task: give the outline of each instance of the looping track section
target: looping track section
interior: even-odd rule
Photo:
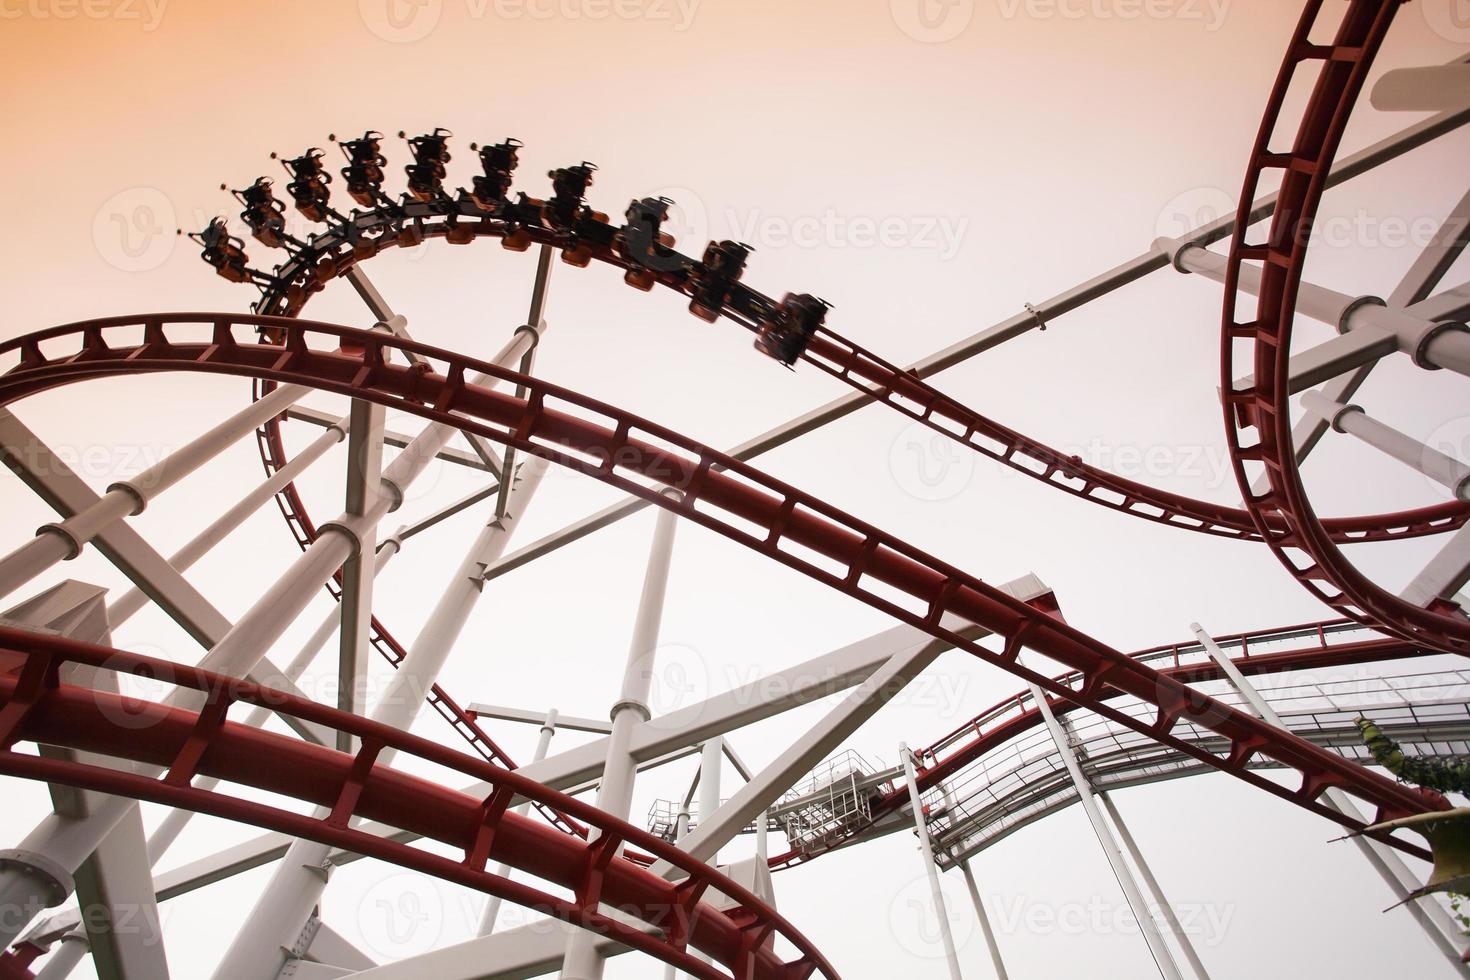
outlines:
[[[1400,2],[1396,0],[1352,0],[1328,45],[1310,41],[1323,3],[1315,0],[1306,6],[1273,89],[1252,153],[1227,264],[1222,328],[1221,385],[1227,440],[1239,488],[1254,526],[1290,573],[1308,590],[1342,615],[1378,626],[1440,650],[1470,654],[1470,620],[1451,602],[1419,607],[1370,582],[1340,551],[1338,538],[1312,508],[1295,457],[1289,396],[1290,357],[1294,315],[1312,228],[1330,168],[1356,100]],[[1289,152],[1272,149],[1289,88],[1307,65],[1319,70]],[[1278,203],[1265,240],[1247,241],[1249,203],[1265,173],[1281,175]],[[1242,312],[1239,286],[1245,262],[1258,263],[1261,278],[1254,316]],[[1237,387],[1240,361],[1251,363],[1254,379],[1248,387]],[[1270,485],[1264,493],[1254,492],[1252,483],[1263,473]]]

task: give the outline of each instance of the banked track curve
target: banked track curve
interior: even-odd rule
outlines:
[[[1314,595],[1341,614],[1447,652],[1470,653],[1470,619],[1451,601],[1419,607],[1380,587],[1362,574],[1337,546],[1339,540],[1313,510],[1295,456],[1289,386],[1291,342],[1296,302],[1315,219],[1328,173],[1354,105],[1401,0],[1350,0],[1331,44],[1312,44],[1310,38],[1323,2],[1311,0],[1306,5],[1277,78],[1252,151],[1230,247],[1224,293],[1220,387],[1231,462],[1246,508],[1259,533],[1289,572]],[[1289,152],[1273,151],[1271,144],[1291,84],[1303,64],[1321,65]],[[1277,207],[1264,242],[1248,242],[1246,216],[1258,184],[1268,170],[1282,175]],[[1245,260],[1259,261],[1261,281],[1253,319],[1242,321],[1238,316],[1240,270]],[[1243,345],[1255,379],[1249,388],[1237,389],[1237,343]],[[1258,495],[1253,488],[1254,477],[1264,471],[1270,489]]]
[[[733,458],[594,399],[481,361],[372,331],[276,317],[180,313],[103,319],[53,328],[0,344],[0,363],[19,361],[0,377],[0,405],[62,385],[112,375],[186,371],[246,376],[302,385],[370,401],[450,425],[555,462],[646,499],[1096,713],[1321,816],[1360,828],[1319,800],[1327,787],[1341,787],[1375,808],[1375,823],[1449,805],[1441,796],[1399,784],[1202,694],[988,584]],[[1184,718],[1225,738],[1231,750],[1217,757],[1170,733]],[[1021,661],[1024,647],[1079,673],[1082,682],[1072,688]],[[1298,773],[1297,787],[1283,786],[1243,766],[1257,752]],[[1002,643],[999,651],[968,639],[943,622],[948,614],[983,627]],[[1109,700],[1120,691],[1157,707],[1151,724],[1118,711]],[[468,384],[465,379],[478,371],[496,377],[525,398]],[[1384,841],[1423,857],[1424,849],[1386,835]],[[142,344],[109,345],[110,332],[133,342],[141,328]],[[254,342],[261,330],[277,332],[279,345]],[[418,361],[412,368],[391,361],[393,351]]]
[[[354,212],[349,220],[294,246],[296,253],[267,279],[256,313],[298,317],[311,297],[358,264],[391,249],[418,246],[436,238],[463,245],[483,237],[515,240],[517,250],[536,242],[579,257],[574,264],[585,265],[594,259],[643,278],[644,289],[656,283],[685,295],[700,293],[709,276],[707,264],[662,245],[657,248],[659,269],[649,268],[628,244],[632,225],[620,228],[578,201],[576,220],[556,227],[543,219],[548,203],[522,195],[519,201],[506,200],[487,210],[462,189],[454,198],[441,190],[441,197]],[[818,326],[799,357],[840,381],[975,452],[1052,486],[1107,508],[1169,526],[1235,539],[1256,540],[1261,534],[1249,511],[1161,490],[1097,468],[1001,424],[947,396],[917,374],[905,370],[826,327]],[[1453,501],[1398,513],[1326,519],[1323,526],[1335,542],[1352,543],[1419,537],[1454,530],[1470,519],[1470,504]],[[719,314],[757,333],[780,317],[783,304],[741,282],[736,278],[720,282]],[[646,217],[649,200],[629,207],[630,219],[641,203]]]
[[[836,980],[838,973],[804,936],[767,904],[729,878],[646,832],[509,770],[370,720],[247,682],[182,665],[10,627],[0,627],[0,650],[24,657],[20,671],[0,675],[0,773],[189,809],[342,848],[482,891],[610,937],[705,980],[799,980],[816,974]],[[205,695],[198,711],[62,682],[68,663],[137,675]],[[353,754],[226,720],[234,703],[265,706],[355,736],[360,747]],[[378,762],[387,753],[401,753],[491,784],[482,799]],[[324,808],[326,815],[306,814],[190,785],[196,775],[212,776]],[[167,768],[161,779],[135,771],[15,751],[20,740],[97,753],[128,762]],[[550,810],[571,815],[600,831],[589,843],[510,810],[515,798],[534,799]],[[460,849],[460,861],[353,828],[354,819],[383,822]],[[637,845],[686,874],[677,882],[664,879],[620,856],[623,845]],[[573,894],[571,900],[485,870],[490,861],[501,861]],[[652,927],[648,932],[599,912],[600,902]],[[795,958],[783,961],[773,946],[777,936],[796,950]],[[730,970],[725,974],[691,954],[692,946]],[[705,900],[722,895],[734,905],[723,912]]]

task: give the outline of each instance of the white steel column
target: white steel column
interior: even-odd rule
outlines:
[[[281,412],[306,392],[299,386],[281,386],[130,479],[115,482],[96,504],[56,524],[48,524],[39,529],[35,539],[0,560],[0,596],[7,594],[59,562],[76,557],[97,534],[125,516],[140,514],[151,500],[205,464],[261,424]]]
[[[682,803],[676,817],[674,836],[674,843],[678,844],[687,834],[689,829],[690,815],[689,807],[687,801]],[[665,964],[664,980],[676,980],[676,975],[679,971],[671,964]],[[758,853],[764,856],[764,849],[758,846]]]
[[[1470,500],[1470,467],[1369,416],[1360,406],[1339,403],[1315,391],[1307,391],[1300,400],[1304,408],[1339,432],[1348,434],[1392,457],[1444,486],[1461,501]]]
[[[1040,712],[1069,774],[1080,803],[1090,822],[1118,883],[1141,929],[1160,974],[1166,980],[1182,980],[1179,970],[1122,855],[1117,843],[1097,807],[1090,784],[1081,768],[1065,731],[1057,720],[1045,693],[1036,684],[1028,682],[1032,697]]]
[[[84,931],[79,928],[68,933],[56,942],[51,956],[36,975],[34,980],[65,980],[80,963],[88,951],[88,942]]]
[[[989,917],[985,909],[978,885],[968,858],[952,859],[959,866],[977,916],[997,980],[1009,980],[1008,976]],[[942,794],[953,823],[956,804],[949,786],[946,782],[941,785]]]
[[[533,764],[542,761],[547,755],[558,721],[558,711],[550,708],[539,730],[538,741],[531,760]],[[503,900],[498,896],[492,894],[482,915],[477,934],[483,936],[493,932]],[[511,870],[505,862],[499,862],[494,870],[494,874],[501,877],[507,876]],[[517,814],[524,814],[531,805],[527,802],[519,805],[514,809]]]
[[[1409,902],[1409,893],[1418,886],[1417,880],[1394,850],[1368,837],[1358,835],[1350,838],[1405,909],[1409,911],[1430,939],[1459,972],[1466,969],[1461,957],[1466,948],[1466,941],[1462,932],[1431,894]],[[1254,714],[1275,727],[1288,730],[1277,713],[1245,677],[1209,634],[1197,622],[1190,626],[1200,642]],[[1339,812],[1361,820],[1362,816],[1352,799],[1333,786],[1324,792],[1324,803]]]
[[[169,564],[178,571],[186,570],[219,544],[261,506],[342,440],[346,434],[349,421],[345,418],[336,423],[250,492],[170,557]],[[135,586],[108,607],[109,620],[115,629],[147,604],[149,599],[142,589]]]
[[[1335,326],[1349,336],[1361,331],[1391,339],[1397,350],[1411,356],[1420,367],[1449,369],[1470,376],[1470,337],[1463,325],[1425,320],[1411,311],[1392,308],[1376,297],[1353,297],[1310,283],[1303,283],[1298,294],[1297,313]],[[1228,261],[1226,257],[1195,244],[1166,239],[1157,244],[1173,253],[1174,266],[1181,271],[1196,273],[1223,284]],[[1255,295],[1261,286],[1261,271],[1258,266],[1242,264],[1238,284],[1242,291]],[[1292,390],[1299,391],[1326,378],[1300,378]],[[1298,365],[1303,355],[1295,355],[1291,375],[1299,375]]]
[[[362,515],[344,513],[335,520],[321,525],[317,539],[216,644],[199,664],[204,669],[238,676],[249,672],[262,656],[312,600],[316,592],[361,545],[363,533],[400,504],[409,485],[416,480],[456,430],[451,424],[435,423],[426,427],[382,472],[383,491]],[[514,364],[532,341],[526,333],[518,333],[493,360],[497,367]],[[470,379],[470,383],[489,388],[498,384],[499,379],[483,374]]]
[[[1178,918],[1117,808],[1107,792],[1098,792],[1097,796],[1102,802],[1124,847],[1143,880],[1151,896],[1173,933],[1192,970],[1200,980],[1210,980],[1208,973]]]
[[[343,564],[341,574],[339,652],[337,678],[337,708],[348,713],[361,713],[368,648],[371,630],[374,575],[369,558],[376,549],[377,527],[376,523],[363,527],[358,533],[357,547]],[[344,512],[355,517],[364,516],[376,508],[382,492],[383,431],[386,411],[381,405],[361,400],[353,400],[350,413],[348,468]],[[349,733],[337,732],[336,747],[342,751],[353,751],[354,739]]]
[[[927,826],[920,792],[917,783],[911,752],[905,743],[900,743],[898,750],[910,799],[920,851],[931,893],[934,914],[937,920],[951,980],[962,980],[957,954]]]
[[[705,741],[701,747],[700,780],[698,789],[699,793],[699,819],[701,824],[712,818],[722,804],[723,737],[715,737]],[[712,848],[704,860],[709,864],[718,865],[718,848]]]
[[[596,799],[597,809],[624,820],[630,813],[637,763],[629,749],[634,729],[652,718],[648,704],[671,563],[677,516],[673,510],[659,509],[619,697],[611,711],[612,730],[608,738],[606,760]],[[603,973],[604,960],[595,947],[601,937],[582,929],[575,929],[568,938],[561,977],[565,980],[599,980]]]
[[[411,726],[483,589],[479,575],[485,563],[502,554],[509,536],[550,464],[536,456],[522,467],[523,475],[513,490],[512,507],[504,517],[487,524],[466,553],[420,633],[395,672],[371,715],[373,720],[405,731]],[[325,887],[331,871],[330,846],[309,840],[295,840],[215,972],[216,980],[274,980],[289,960],[289,953]],[[376,762],[383,766],[391,764],[392,752],[384,751]]]
[[[1470,524],[1455,531],[1436,554],[1414,578],[1401,594],[1402,598],[1421,607],[1427,607],[1439,600],[1455,601],[1454,597],[1470,580]]]

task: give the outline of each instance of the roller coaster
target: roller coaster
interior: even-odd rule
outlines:
[[[189,234],[219,276],[255,290],[250,312],[154,313],[82,321],[0,341],[0,457],[59,517],[0,561],[0,774],[50,784],[54,811],[0,861],[4,977],[64,977],[89,951],[99,976],[167,976],[156,905],[250,868],[274,865],[271,880],[220,963],[219,978],[600,975],[607,957],[630,950],[706,980],[838,977],[844,956],[820,952],[775,906],[771,873],[898,831],[918,837],[936,905],[940,871],[961,869],[984,916],[967,862],[986,847],[1075,803],[1087,811],[1164,977],[1207,976],[1106,794],[1112,789],[1215,771],[1341,826],[1459,973],[1467,944],[1432,891],[1469,870],[1443,834],[1414,835],[1400,824],[1453,808],[1450,800],[1372,769],[1352,721],[1370,712],[1408,752],[1470,754],[1470,673],[1443,664],[1470,651],[1470,622],[1457,594],[1470,578],[1470,465],[1383,425],[1349,400],[1378,360],[1402,354],[1421,368],[1470,374],[1470,292],[1438,287],[1470,239],[1468,195],[1390,297],[1346,296],[1303,280],[1313,223],[1326,190],[1463,127],[1470,109],[1447,98],[1466,63],[1391,71],[1374,88],[1374,104],[1430,113],[1394,136],[1339,159],[1340,143],[1401,2],[1307,0],[1265,108],[1236,211],[907,368],[836,333],[837,306],[806,292],[771,297],[742,282],[751,247],[719,240],[687,255],[666,229],[671,200],[634,199],[617,222],[587,203],[597,167],[585,161],[551,171],[549,197],[515,191],[520,142],[469,143],[480,170],[466,189],[449,186],[452,132],[407,137],[406,193],[391,195],[381,132],[337,140],[349,204],[335,198],[327,150],[282,157],[288,205],[268,176],[230,192],[244,210]],[[978,455],[1122,516],[1266,548],[1335,618],[1126,652],[1067,623],[1063,601],[1036,577],[990,583],[755,467],[752,460],[874,402]],[[931,382],[941,372],[1145,276],[1169,268],[1223,285],[1219,400],[1241,507],[1171,493],[1090,465],[972,409]],[[698,319],[747,329],[757,353],[797,373],[822,372],[853,391],[727,452],[535,374],[553,261],[611,266],[636,290],[672,290]],[[608,722],[460,702],[437,681],[485,584],[651,505],[659,511],[625,675]],[[727,691],[653,719],[649,691],[675,527],[700,527],[882,613],[891,629],[781,672],[787,683]],[[250,378],[254,401],[140,474],[95,492],[9,410],[30,396],[111,377],[183,373]],[[367,275],[374,257],[438,240],[464,247],[486,238],[537,257],[530,313],[501,350],[486,358],[417,341]],[[316,910],[333,868],[366,856],[491,896],[479,938],[397,963],[375,963],[323,923]],[[867,765],[848,746],[871,716],[950,648],[1010,673],[1027,687],[885,768]],[[1319,518],[1301,476],[1302,463],[1331,428],[1444,485],[1447,502],[1392,513]],[[403,644],[373,610],[373,579],[421,531],[476,509],[487,517],[414,641]],[[172,557],[158,554],[125,520],[227,449],[254,436],[266,477]],[[302,554],[232,623],[183,574],[274,498]],[[507,555],[518,517],[552,464],[623,492],[623,501]],[[843,696],[806,736],[758,773],[744,769],[726,735],[833,693]],[[111,632],[152,602],[207,651],[191,666],[112,648]],[[388,536],[379,531],[436,459],[494,481]],[[1448,541],[1405,591],[1391,591],[1349,561],[1346,549],[1432,536]],[[629,822],[638,770],[700,753],[700,798],[662,803],[646,830]],[[263,835],[167,873],[151,870],[195,812],[256,827]],[[29,582],[93,548],[136,586],[114,602],[75,580],[21,597]],[[310,513],[297,479],[346,442],[348,502],[331,520]],[[373,314],[371,330],[306,319],[309,301],[344,279]],[[282,666],[270,654],[322,588],[338,605],[298,656]],[[335,633],[341,682],[335,705],[311,700],[296,684]],[[1308,678],[1257,691],[1250,678],[1349,666],[1371,673],[1350,691]],[[518,764],[490,733],[515,721],[541,726],[537,758]],[[396,668],[389,689],[370,707],[359,689],[371,651]],[[139,906],[155,928],[128,932],[74,911]],[[501,901],[556,921],[555,930],[495,929]],[[426,702],[458,736],[444,744],[408,732]],[[1316,348],[1292,341],[1298,317],[1326,320],[1340,335]],[[720,865],[719,849],[742,832],[758,837],[756,859]],[[550,734],[570,726],[600,739],[550,755]],[[157,699],[123,694],[123,677],[144,676],[170,689]],[[1429,892],[1411,877],[1399,853],[1436,862]],[[349,400],[340,418],[301,403],[310,392]],[[719,794],[724,755],[746,779],[728,801]],[[1126,850],[1166,921],[1156,922],[1122,853]],[[146,835],[139,801],[173,809]],[[416,434],[386,431],[387,412],[422,423]],[[241,229],[280,261],[253,265]],[[412,774],[401,761],[435,766],[458,784]],[[306,448],[287,451],[287,425],[314,433]],[[1412,673],[1377,672],[1422,657]],[[946,968],[961,975],[947,931]]]

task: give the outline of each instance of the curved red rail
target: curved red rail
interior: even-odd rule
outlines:
[[[471,432],[566,466],[657,504],[1100,715],[1311,811],[1358,828],[1318,800],[1328,786],[1347,788],[1377,808],[1377,821],[1444,807],[1445,799],[1395,782],[1210,698],[968,574],[747,465],[650,422],[555,385],[456,354],[377,333],[290,319],[222,314],[166,314],[92,321],[59,327],[0,344],[0,357],[19,353],[20,363],[0,377],[0,404],[62,385],[101,376],[177,370],[268,378],[368,400]],[[1023,646],[1079,672],[1081,683],[1074,689],[1020,663]],[[1172,733],[1184,718],[1227,739],[1229,754],[1214,756]],[[1290,789],[1245,768],[1244,763],[1257,753],[1299,773],[1302,782]],[[974,642],[942,624],[947,613],[984,627],[1003,643],[999,651]],[[1108,703],[1119,692],[1157,706],[1152,723],[1132,717]],[[525,398],[467,384],[475,371],[495,376]],[[108,345],[109,331],[143,327],[143,344]],[[282,345],[243,341],[236,330],[249,336],[260,330],[279,332]],[[389,352],[412,353],[421,364],[409,368],[389,361]],[[668,498],[666,487],[681,491],[678,502]],[[1386,836],[1395,847],[1411,846]]]
[[[1424,609],[1403,600],[1370,581],[1338,550],[1337,540],[1311,507],[1295,458],[1289,397],[1289,360],[1295,308],[1313,222],[1322,197],[1324,181],[1369,68],[1389,28],[1400,0],[1351,0],[1331,45],[1314,45],[1309,40],[1322,0],[1309,0],[1276,80],[1251,156],[1231,243],[1225,286],[1222,333],[1221,386],[1227,440],[1238,485],[1256,529],[1291,574],[1308,590],[1341,614],[1444,651],[1470,653],[1470,620],[1455,606]],[[1288,89],[1300,66],[1317,62],[1322,67],[1289,152],[1275,152],[1270,147]],[[1267,238],[1261,243],[1246,242],[1246,216],[1260,179],[1268,169],[1281,172],[1281,188]],[[1261,283],[1253,320],[1237,318],[1239,275],[1246,259],[1261,263]],[[1255,379],[1248,389],[1235,389],[1237,342],[1247,347]],[[1264,471],[1271,489],[1257,495],[1245,464]]]
[[[819,329],[802,358],[855,389],[980,454],[1053,486],[1105,507],[1159,523],[1223,537],[1254,540],[1260,534],[1248,511],[1160,490],[1096,468],[996,422],[936,390],[931,384],[826,328]],[[381,209],[356,213],[352,223],[358,237],[352,242],[335,230],[316,236],[289,261],[282,264],[255,309],[264,314],[298,317],[311,296],[359,263],[390,247],[416,245],[435,237],[462,245],[483,236],[503,238],[512,231],[533,242],[560,248],[572,247],[574,235],[544,225],[504,221],[462,194],[454,202],[408,203],[391,215]],[[1333,540],[1348,543],[1412,538],[1456,529],[1470,518],[1470,503],[1454,502],[1392,514],[1329,519],[1324,524]],[[755,312],[776,309],[776,301],[737,282],[723,315],[753,331],[760,326]],[[621,269],[640,269],[620,254],[617,228],[594,221],[602,230],[602,243],[576,236],[579,252]],[[681,274],[659,273],[650,280],[687,294],[690,280]],[[380,237],[369,236],[364,229],[378,229]],[[411,235],[398,230],[401,224],[412,228]]]
[[[921,791],[936,788],[973,761],[1045,723],[1028,690],[1003,699],[924,749],[916,751],[916,781]],[[1382,638],[1330,646],[1324,642],[1319,646],[1264,655],[1245,655],[1230,658],[1241,672],[1249,676],[1412,658],[1436,653],[1396,638]],[[1168,661],[1158,669],[1164,675],[1188,684],[1220,679],[1224,674],[1210,658],[1185,664],[1177,651],[1194,644],[1174,644],[1129,654],[1140,662]],[[909,793],[900,787],[876,800],[871,811],[873,822],[908,803]],[[796,850],[771,857],[773,871],[816,859],[821,853],[804,856]],[[1078,710],[1078,706],[1063,699],[1048,701],[1057,717]],[[1281,631],[1262,631],[1217,638],[1222,644]],[[1074,673],[1057,676],[1057,683],[1076,687],[1083,679]]]
[[[480,890],[610,937],[706,980],[803,980],[815,972],[836,979],[836,971],[800,932],[752,893],[677,848],[627,823],[513,772],[370,720],[251,683],[169,662],[8,627],[0,627],[0,648],[25,658],[18,671],[0,675],[0,772],[190,809],[350,850]],[[67,662],[148,677],[208,695],[199,712],[59,682],[61,669]],[[235,702],[264,706],[356,736],[361,747],[354,755],[226,720]],[[383,752],[401,752],[491,784],[491,793],[481,799],[377,762]],[[168,769],[160,780],[133,771],[14,751],[18,740],[63,746]],[[327,810],[325,815],[304,814],[190,785],[195,775],[208,775],[303,801]],[[597,839],[587,843],[511,811],[510,804],[520,796],[598,827]],[[358,818],[390,824],[463,851],[462,860],[445,857],[353,828]],[[668,881],[618,855],[625,843],[646,850],[686,873],[680,882]],[[502,861],[574,894],[569,900],[485,870],[490,861]],[[619,909],[658,930],[648,933],[599,913],[599,904]],[[773,949],[775,936],[789,942],[799,955],[786,962]],[[729,897],[735,907],[722,911],[700,900],[708,893]],[[693,956],[688,947],[702,951],[731,971],[727,974]]]

